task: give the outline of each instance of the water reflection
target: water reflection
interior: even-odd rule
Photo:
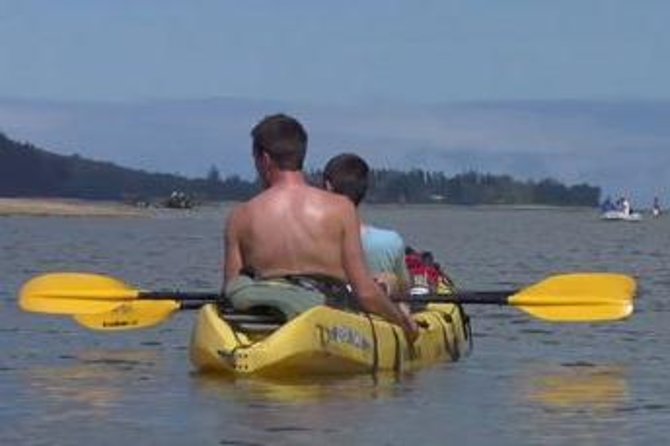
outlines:
[[[21,375],[38,400],[48,401],[53,404],[72,409],[85,409],[101,415],[132,393],[131,388],[148,368],[153,368],[158,356],[154,351],[100,351],[87,351],[69,359],[75,361],[74,365],[64,366],[34,367],[23,370]]]
[[[288,380],[265,379],[257,378],[229,378],[221,375],[193,372],[196,389],[203,394],[226,400],[250,404],[268,404],[277,403],[293,405],[316,404],[323,402],[344,401],[356,400],[361,401],[389,398],[400,394],[407,385],[407,381],[411,379],[411,375],[404,375],[400,377],[394,374],[385,374],[376,376],[366,375],[360,375],[348,377],[317,377]]]
[[[219,375],[193,373],[193,384],[201,405],[216,408],[214,412],[220,414],[223,407],[225,411],[225,422],[220,416],[201,418],[200,422],[210,429],[219,430],[225,426],[226,435],[220,444],[317,444],[366,443],[363,439],[371,433],[362,432],[361,428],[371,422],[371,429],[376,430],[377,421],[373,421],[373,417],[382,417],[386,409],[391,410],[414,389],[412,376],[397,377],[393,375],[374,377],[367,375],[348,377],[316,377],[293,380],[272,380],[253,378],[227,379]]]
[[[528,401],[546,408],[577,409],[589,409],[611,411],[625,406],[630,398],[626,373],[626,369],[619,366],[606,366],[574,365],[572,366],[564,366],[557,370],[551,370],[540,374],[529,380],[525,395]]]
[[[562,444],[566,443],[577,444],[630,444],[632,440],[631,426],[624,412],[631,403],[631,397],[628,385],[628,373],[626,368],[619,366],[605,366],[586,364],[574,364],[546,370],[536,370],[530,378],[525,380],[524,395],[530,409],[534,409],[525,426],[527,436],[540,443]]]

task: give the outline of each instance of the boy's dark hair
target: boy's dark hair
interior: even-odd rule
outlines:
[[[271,159],[275,162],[280,170],[302,170],[306,152],[307,142],[307,135],[303,127],[296,119],[284,114],[275,114],[264,118],[253,128],[251,133],[253,140],[253,153],[256,158],[263,152],[267,153]]]
[[[367,193],[369,168],[367,164],[362,158],[357,155],[349,153],[344,153],[331,158],[327,163],[324,169],[324,184],[327,180],[331,185],[334,192],[347,196],[357,207]]]

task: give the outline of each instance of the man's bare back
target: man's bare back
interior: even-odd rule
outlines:
[[[229,219],[226,238],[231,247],[239,247],[228,252],[233,255],[226,259],[226,282],[237,276],[242,266],[253,269],[256,275],[263,278],[278,277],[290,274],[320,274],[347,281],[347,274],[343,267],[342,246],[347,225],[357,224],[357,217],[351,206],[340,197],[297,181],[288,181],[273,186],[251,200],[235,209]]]

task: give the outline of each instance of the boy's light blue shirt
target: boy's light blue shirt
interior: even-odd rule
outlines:
[[[362,229],[362,243],[368,266],[373,274],[385,273],[392,273],[401,281],[405,283],[409,283],[409,274],[406,267],[405,260],[405,245],[401,236],[395,231],[378,228],[373,226],[365,225]]]

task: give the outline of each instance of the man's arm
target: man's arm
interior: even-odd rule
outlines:
[[[234,279],[238,277],[243,266],[243,262],[239,237],[240,220],[242,219],[240,208],[236,208],[231,213],[228,218],[224,232],[224,265],[223,270],[224,274],[224,278],[222,290]]]
[[[413,341],[418,336],[418,328],[413,320],[401,312],[397,306],[386,296],[374,282],[365,261],[360,235],[360,222],[354,207],[350,202],[346,201],[340,214],[343,222],[343,249],[342,256],[346,274],[361,305],[365,310],[375,313],[396,324],[403,328],[409,340]]]

